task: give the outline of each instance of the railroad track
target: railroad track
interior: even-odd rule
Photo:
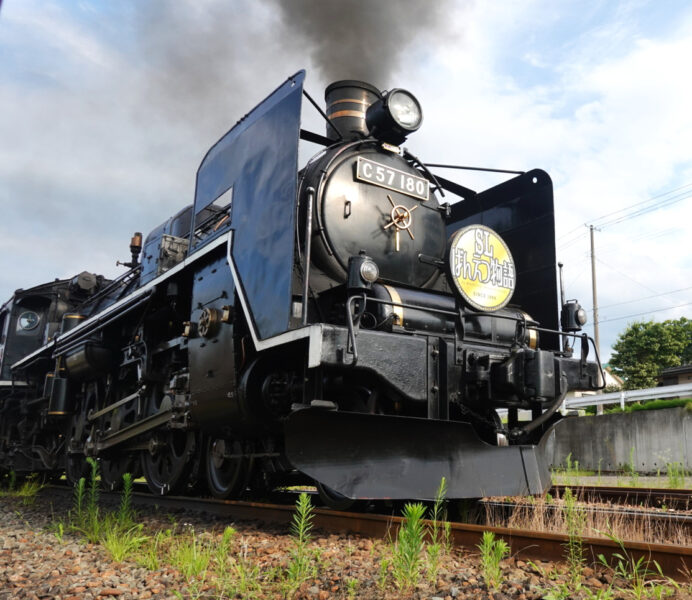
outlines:
[[[582,515],[605,522],[617,519],[625,521],[636,527],[647,528],[654,528],[657,534],[669,539],[682,532],[689,535],[692,528],[692,514],[688,513],[660,511],[637,507],[592,505],[587,503],[579,502],[579,509]],[[490,522],[507,522],[516,514],[531,522],[531,517],[535,511],[541,511],[549,521],[563,515],[564,505],[560,504],[535,504],[524,501],[517,502],[496,500],[491,500],[480,501],[480,508],[485,510]]]
[[[586,501],[596,501],[639,506],[646,506],[679,510],[692,510],[692,490],[682,489],[652,488],[593,486],[578,486],[554,485],[549,492],[562,497],[565,489],[569,488],[580,498]]]
[[[183,509],[241,521],[256,521],[275,524],[287,524],[291,522],[294,511],[294,505],[172,496],[157,496],[136,492],[133,496],[133,504],[140,506],[155,506],[160,509],[179,510]],[[555,561],[565,559],[565,546],[568,540],[565,534],[540,532],[453,522],[451,526],[451,540],[456,546],[473,549],[480,543],[483,532],[490,531],[510,545],[512,556],[522,559]],[[399,517],[377,514],[343,512],[320,508],[314,508],[314,526],[326,532],[337,533],[348,532],[367,537],[382,539],[395,533],[403,519]],[[665,575],[680,580],[687,580],[692,569],[692,547],[686,547],[636,542],[624,542],[625,550],[635,561],[642,557],[647,561],[656,561]],[[622,549],[617,543],[608,539],[584,537],[582,541],[587,559],[596,562],[599,555],[603,555],[611,561],[614,553],[621,553]],[[71,488],[62,486],[50,486],[49,493],[72,494]],[[102,492],[101,497],[115,503],[120,499],[117,493]]]

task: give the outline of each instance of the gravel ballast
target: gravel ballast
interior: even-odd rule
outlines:
[[[230,587],[222,595],[217,578],[211,574],[188,577],[162,559],[157,569],[151,570],[139,565],[134,554],[122,563],[115,563],[102,545],[90,543],[67,527],[61,534],[55,523],[66,520],[70,507],[68,499],[50,498],[46,490],[29,506],[16,498],[0,497],[0,600],[11,598],[75,600],[79,599],[218,598],[240,597],[283,598],[288,593],[280,583],[290,565],[295,544],[287,529],[253,523],[232,523],[215,517],[188,513],[166,514],[154,509],[138,509],[138,521],[146,524],[144,533],[153,536],[156,531],[171,530],[173,535],[194,537],[201,546],[217,544],[225,527],[232,526],[235,531],[230,548],[231,564],[254,568],[255,585],[233,595]],[[417,586],[404,594],[396,585],[392,576],[391,546],[385,542],[352,535],[330,535],[313,530],[308,549],[315,574],[296,588],[292,597],[321,600],[336,598],[419,598],[447,600],[481,598],[525,600],[542,598],[567,581],[567,565],[547,562],[531,563],[512,557],[502,560],[502,584],[498,591],[489,591],[481,574],[478,553],[455,549],[441,557],[439,570],[434,580],[427,578],[425,568]],[[624,582],[613,580],[611,571],[586,568],[582,571],[581,590],[562,597],[570,598],[609,598],[631,598],[631,593],[616,589],[625,586]],[[663,597],[691,598],[689,583],[678,588],[666,583]]]

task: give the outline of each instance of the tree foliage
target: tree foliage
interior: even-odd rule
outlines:
[[[625,389],[635,389],[653,387],[658,384],[657,378],[663,369],[692,362],[692,321],[683,317],[677,320],[638,322],[631,323],[619,336],[613,347],[614,352],[609,363],[615,373],[625,380]]]

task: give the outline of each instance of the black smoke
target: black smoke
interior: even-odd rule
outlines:
[[[438,44],[447,32],[445,17],[450,9],[450,0],[262,0],[193,2],[161,0],[131,3],[131,20],[140,50],[141,89],[147,103],[157,106],[162,113],[178,122],[213,129],[223,119],[256,104],[258,90],[268,91],[293,72],[312,63],[319,71],[317,83],[313,75],[308,82],[308,88],[316,91],[331,81],[348,78],[362,79],[382,88],[391,84],[393,74],[406,60],[415,64],[420,58],[411,49],[414,43]]]
[[[275,4],[281,13],[286,36],[294,36],[301,40],[310,56],[326,81],[347,78],[363,79],[377,86],[386,85],[395,69],[399,68],[412,43],[422,37],[429,38],[431,44],[435,44],[441,32],[445,30],[445,19],[450,7],[449,0],[436,0],[431,2],[422,0],[275,0]],[[408,55],[409,59],[415,62],[416,56]]]

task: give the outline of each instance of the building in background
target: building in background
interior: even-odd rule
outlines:
[[[659,377],[659,385],[662,386],[675,385],[688,383],[692,383],[692,363],[680,366],[663,369]]]

